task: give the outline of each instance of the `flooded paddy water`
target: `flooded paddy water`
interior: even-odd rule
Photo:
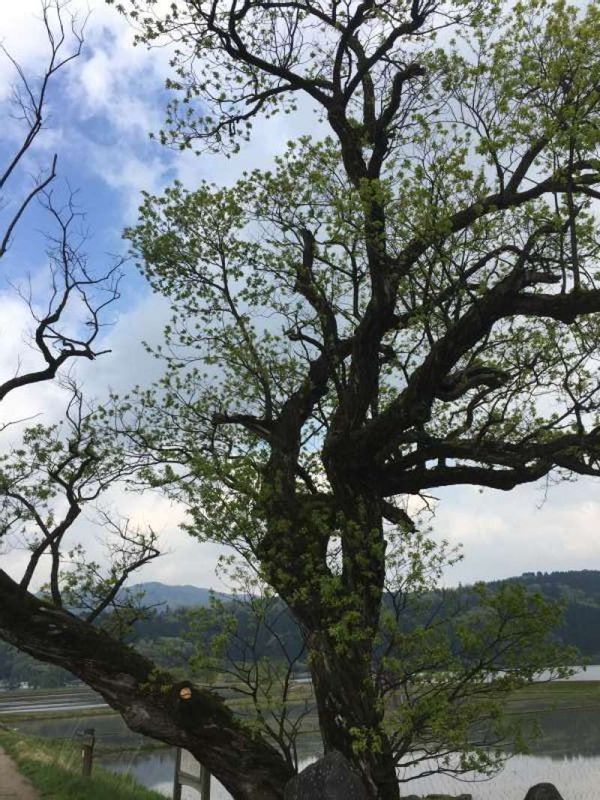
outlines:
[[[566,800],[596,800],[600,795],[598,787],[600,771],[600,684],[587,683],[580,687],[551,686],[546,707],[540,707],[539,700],[530,708],[524,699],[517,703],[516,713],[530,715],[538,721],[542,730],[542,737],[534,743],[531,754],[512,757],[500,773],[488,781],[458,780],[448,776],[434,775],[404,783],[403,794],[424,794],[442,792],[453,794],[470,793],[474,800],[523,800],[529,787],[538,782],[549,781],[555,784]],[[105,713],[106,707],[95,693],[84,689],[75,691],[0,693],[0,719],[27,734],[57,739],[76,739],[85,728],[95,728],[98,744],[97,763],[110,770],[130,773],[141,783],[170,797],[172,792],[175,755],[173,749],[153,747],[156,743],[128,730],[119,716]],[[318,757],[320,744],[315,734],[301,735],[299,748],[303,765]],[[227,800],[231,796],[213,778],[211,800]],[[600,666],[593,666],[574,680],[600,681]],[[69,712],[69,716],[36,719],[31,715]],[[184,789],[184,800],[197,800],[198,795],[192,790]],[[408,778],[408,774],[399,772],[400,780]],[[590,703],[590,695],[594,693],[598,692]]]

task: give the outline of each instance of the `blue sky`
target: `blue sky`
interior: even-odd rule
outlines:
[[[244,168],[269,164],[274,154],[297,132],[305,133],[315,127],[314,115],[300,111],[296,117],[281,116],[263,125],[238,157],[201,156],[170,151],[148,138],[149,131],[160,129],[167,95],[162,88],[168,69],[168,51],[132,48],[132,32],[122,18],[100,0],[89,0],[90,12],[83,55],[60,75],[51,92],[47,127],[5,199],[17,196],[50,161],[54,151],[59,154],[56,194],[74,190],[90,236],[86,246],[91,263],[102,269],[114,255],[126,252],[121,230],[135,221],[141,189],[157,192],[176,177],[192,188],[201,178],[230,183]],[[432,524],[438,536],[464,543],[465,558],[446,578],[452,583],[501,577],[531,570],[600,568],[600,508],[598,484],[588,480],[554,487],[547,494],[545,486],[527,487],[509,494],[467,488],[440,491],[441,502]],[[124,391],[135,382],[146,383],[158,376],[157,363],[147,358],[140,340],[158,341],[168,312],[165,302],[151,293],[129,264],[119,307],[105,336],[114,353],[97,363],[77,367],[88,393],[101,397],[109,386]],[[184,513],[156,494],[127,495],[120,491],[114,493],[113,504],[142,524],[149,522],[162,533],[166,555],[140,573],[140,579],[220,587],[213,576],[218,547],[194,543],[176,528]],[[42,298],[46,263],[41,233],[48,223],[41,208],[33,206],[22,223],[0,273],[0,333],[3,338],[0,360],[2,375],[14,371],[18,357],[32,357],[23,342],[30,324],[27,311],[7,283],[31,274]],[[0,39],[31,76],[43,65],[47,45],[39,18],[39,0],[21,0],[20,4],[3,3],[0,12]],[[6,419],[42,412],[48,422],[60,414],[65,399],[54,385],[33,392],[24,390],[1,408]],[[0,163],[4,162],[15,140],[16,127],[9,117],[9,84],[14,75],[7,59],[0,59],[0,102],[5,129],[0,145]],[[17,574],[26,556],[20,551],[0,555],[2,567]],[[70,11],[85,14],[88,0],[71,0]],[[90,553],[96,555],[97,542],[89,540]]]
[[[148,133],[160,125],[166,94],[162,87],[164,61],[130,45],[131,33],[122,18],[99,2],[94,2],[86,27],[86,42],[81,56],[56,74],[51,85],[44,128],[22,169],[13,178],[8,197],[19,197],[31,182],[31,177],[47,168],[54,153],[58,155],[58,176],[52,188],[57,197],[65,197],[73,190],[77,205],[86,216],[85,223],[91,238],[87,250],[94,259],[101,259],[104,253],[123,253],[122,231],[124,226],[134,221],[141,189],[157,191],[177,175],[176,154],[152,141]],[[1,26],[3,43],[18,60],[34,84],[47,55],[48,49],[35,0],[26,0],[9,25]],[[31,204],[26,222],[27,235],[15,235],[7,267],[11,271],[36,270],[40,257],[39,239],[30,235],[31,230],[48,228],[45,214],[38,204]],[[0,66],[0,100],[9,111],[8,83],[17,76],[5,57]],[[12,151],[21,129],[14,120],[0,143],[0,157],[3,163]],[[82,18],[86,4],[75,0],[67,7]],[[29,36],[38,46],[22,47]],[[134,285],[128,287],[131,293],[140,288]]]

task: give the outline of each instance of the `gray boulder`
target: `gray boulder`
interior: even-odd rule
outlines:
[[[530,788],[524,800],[564,800],[554,785],[550,783],[540,783]]]
[[[452,795],[445,795],[435,794],[433,795],[428,795],[423,798],[423,800],[472,800],[472,794],[461,794],[456,796]]]
[[[336,751],[332,751],[306,768],[287,783],[284,793],[284,800],[368,800],[368,796],[361,779],[352,769],[349,763],[342,754]]]
[[[429,795],[422,797],[415,795],[410,795],[401,799],[404,800],[472,800],[472,794],[462,794],[457,796],[442,794],[444,795],[436,794],[433,795]]]

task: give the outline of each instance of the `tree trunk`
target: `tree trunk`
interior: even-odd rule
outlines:
[[[66,611],[55,608],[23,590],[4,572],[0,569],[0,637],[35,658],[65,668],[101,694],[109,705],[119,712],[130,729],[166,743],[189,750],[220,781],[236,800],[282,800],[285,784],[294,774],[276,750],[237,720],[218,695],[189,683],[177,681],[134,650]],[[183,700],[179,693],[182,686],[191,686],[191,699]]]
[[[320,728],[326,752],[334,749],[340,751],[361,773],[368,791],[373,800],[399,800],[399,788],[393,755],[388,738],[383,729],[383,710],[370,674],[370,656],[359,650],[338,654],[339,648],[322,635],[310,635],[309,640],[312,678],[318,710]]]
[[[355,766],[373,800],[399,800],[399,789],[392,749],[383,728],[384,708],[372,676],[372,658],[374,642],[379,626],[385,571],[385,543],[380,499],[376,493],[353,483],[340,468],[338,477],[331,462],[328,476],[336,491],[335,528],[330,518],[320,519],[309,512],[300,515],[296,504],[280,492],[277,484],[272,482],[267,497],[270,503],[264,516],[271,522],[270,535],[262,540],[259,556],[271,584],[286,602],[302,627],[308,648],[321,733],[325,750],[338,750]],[[327,564],[327,540],[332,536],[339,536],[343,547],[337,575]]]
[[[372,800],[399,800],[399,788],[392,749],[383,727],[384,709],[382,700],[372,679],[372,660],[374,641],[379,628],[381,603],[385,576],[385,557],[386,545],[383,529],[380,497],[353,480],[332,461],[328,472],[340,511],[338,519],[342,548],[341,576],[337,596],[333,602],[320,604],[321,618],[316,626],[309,628],[308,643],[321,732],[326,750],[337,749],[360,770]]]

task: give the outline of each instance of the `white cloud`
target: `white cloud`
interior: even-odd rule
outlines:
[[[106,152],[95,150],[87,164],[93,165],[106,184],[113,189],[120,197],[123,210],[123,225],[135,223],[137,219],[142,190],[157,195],[164,188],[168,167],[159,157],[145,160],[128,151],[112,154],[109,161],[105,158]]]
[[[307,102],[297,116],[280,116],[257,123],[252,141],[233,159],[206,155],[199,158],[188,152],[177,154],[147,144],[147,133],[161,126],[164,111],[156,97],[167,71],[168,51],[132,47],[132,32],[125,20],[101,0],[93,0],[86,36],[87,43],[81,60],[70,65],[60,92],[51,97],[52,126],[38,144],[42,154],[67,142],[72,155],[113,192],[114,203],[124,210],[124,222],[133,217],[141,187],[156,193],[173,173],[191,188],[202,177],[229,185],[243,169],[265,166],[298,132],[320,131]],[[467,488],[440,491],[441,502],[433,524],[439,536],[464,545],[465,560],[448,573],[449,582],[501,577],[528,571],[575,568],[600,568],[600,502],[595,501],[596,482],[585,480],[553,488],[540,509],[541,487],[525,487],[508,494]],[[113,352],[91,364],[79,363],[75,370],[92,396],[102,397],[109,387],[123,392],[135,383],[148,383],[160,373],[161,366],[147,355],[139,341],[158,339],[169,312],[165,300],[140,290],[140,297],[129,298],[129,307],[122,310],[104,339]],[[130,514],[141,523],[149,522],[159,530],[169,554],[146,568],[139,578],[210,586],[215,585],[214,564],[221,547],[199,544],[177,529],[184,512],[154,493],[130,494],[115,490],[113,501],[122,513]],[[2,3],[2,39],[28,71],[42,67],[47,53],[47,43],[42,25],[31,21],[39,11],[39,0]],[[31,326],[27,308],[8,293],[0,295],[0,332],[4,341],[0,353],[0,377],[12,374],[18,364],[18,353],[27,364],[37,356],[23,344],[23,333]],[[64,406],[64,396],[56,385],[46,384],[11,394],[0,408],[4,420],[43,412],[45,422],[57,417]],[[12,67],[0,58],[0,103],[6,100]],[[16,570],[27,554],[15,552],[3,558],[3,566]],[[80,13],[87,11],[88,0],[73,0],[70,9]]]
[[[158,535],[163,556],[132,576],[132,581],[157,580],[173,583],[187,583],[223,589],[214,574],[216,560],[225,549],[217,545],[197,543],[179,527],[185,518],[185,509],[156,492],[147,490],[140,493],[127,491],[121,486],[115,486],[101,498],[101,506],[131,520],[131,524],[144,528],[151,527]],[[163,297],[153,294],[144,294],[136,304],[119,315],[114,325],[104,336],[102,347],[109,347],[112,352],[91,363],[86,360],[75,362],[71,372],[82,384],[88,399],[106,397],[109,389],[124,393],[136,384],[148,385],[162,373],[162,365],[147,353],[141,340],[155,341],[170,311]],[[22,332],[30,327],[31,320],[26,305],[13,295],[0,295],[0,333],[4,345],[0,351],[0,379],[14,374],[18,354],[22,354],[21,369],[37,365],[40,357],[34,351],[24,346]],[[50,425],[62,417],[68,397],[57,384],[47,382],[15,391],[0,404],[1,422],[39,415],[36,420]],[[79,541],[84,545],[88,559],[102,562],[106,556],[99,529],[92,523],[95,511],[87,506],[83,515],[64,542],[65,551]],[[17,579],[22,575],[29,556],[23,548],[1,553],[1,567]],[[3,448],[18,440],[24,424],[10,429],[2,434]],[[43,564],[32,588],[37,589],[47,578]]]
[[[105,334],[100,345],[102,349],[108,348],[111,352],[101,357],[94,362],[85,361],[79,362],[76,374],[90,396],[100,399],[107,394],[108,389],[123,393],[137,385],[148,385],[162,375],[165,367],[148,353],[143,345],[144,341],[151,345],[158,343],[161,339],[162,330],[169,316],[169,304],[162,296],[145,292],[134,305],[127,310],[120,313],[111,329]]]
[[[49,50],[48,41],[41,18],[41,5],[40,0],[20,0],[20,3],[6,2],[2,3],[2,31],[0,37],[0,42],[27,72],[40,70],[47,61]],[[9,59],[3,53],[0,57],[0,101],[4,100],[10,95],[11,85],[15,78],[15,70]]]
[[[454,543],[463,543],[464,560],[446,573],[447,583],[470,582],[518,575],[525,571],[546,571],[580,569],[600,569],[600,504],[594,498],[599,486],[593,479],[582,478],[575,482],[564,483],[546,488],[545,483],[520,487],[508,493],[485,489],[482,494],[474,486],[439,491],[440,501],[433,523],[437,535]]]
[[[164,51],[149,51],[143,47],[133,47],[133,31],[126,21],[113,10],[103,4],[94,8],[86,33],[86,41],[81,62],[68,72],[67,98],[74,104],[80,119],[103,117],[110,124],[129,138],[140,135],[144,136],[161,124],[164,111],[155,101],[156,95],[162,88],[168,69],[168,54]]]

